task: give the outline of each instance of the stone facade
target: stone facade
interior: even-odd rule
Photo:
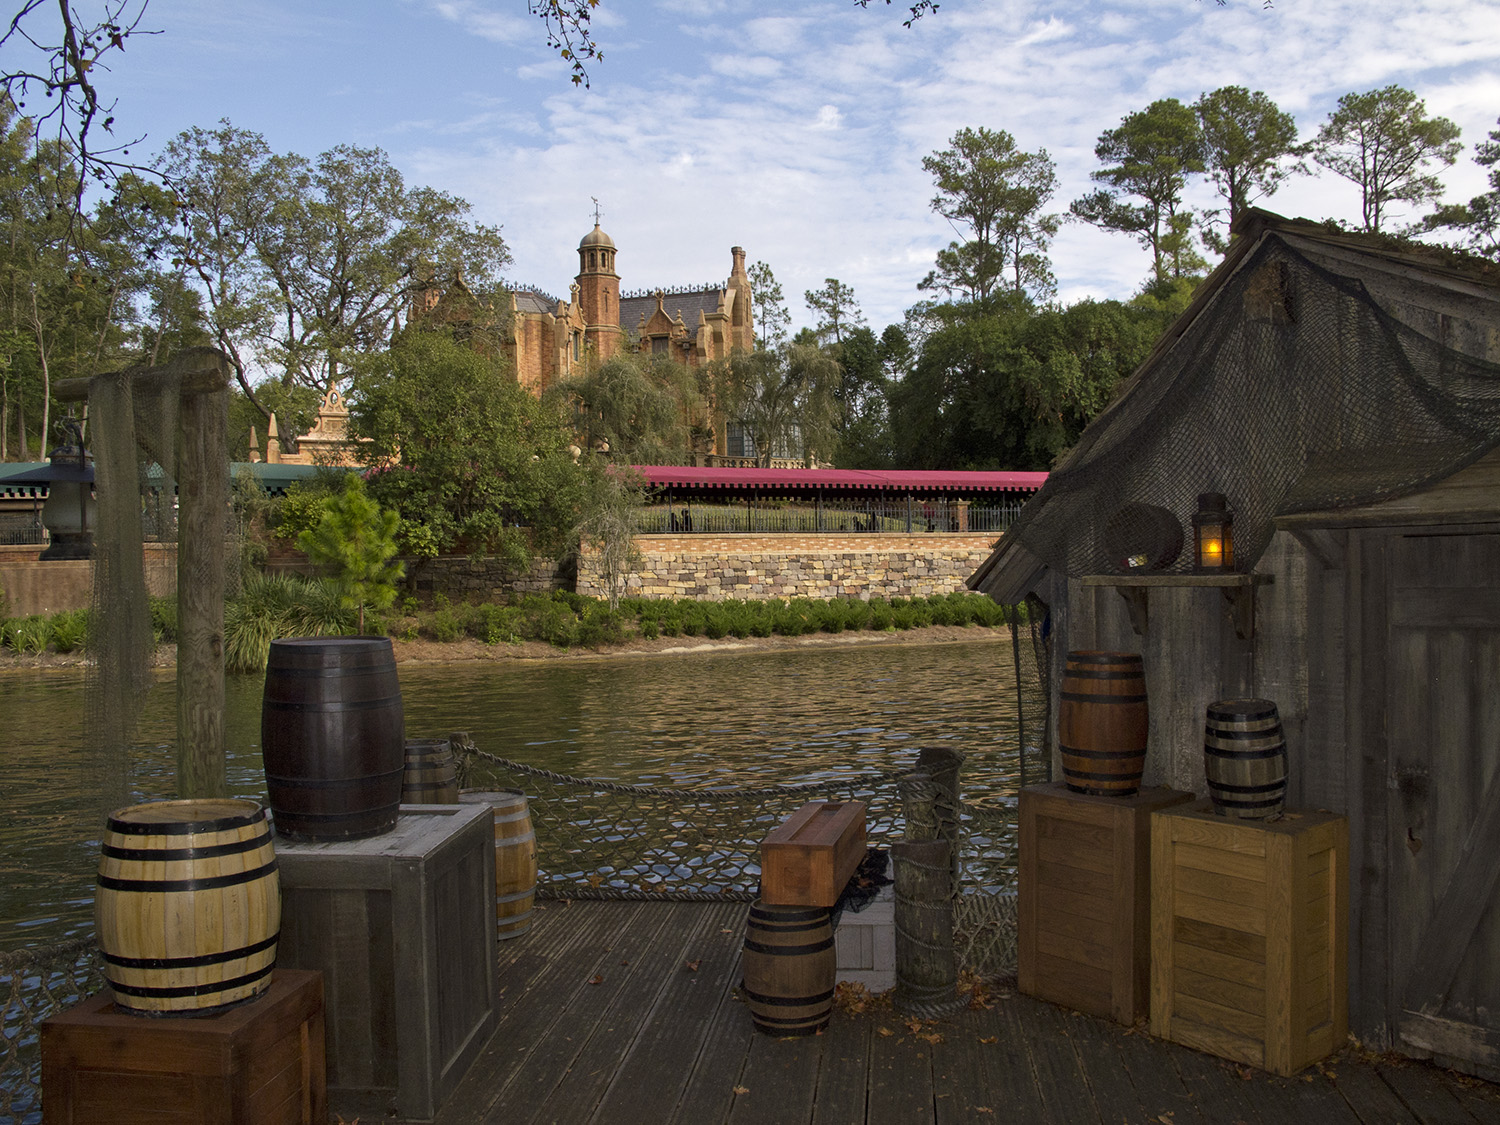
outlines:
[[[659,599],[693,598],[702,600],[794,598],[853,598],[926,596],[965,590],[965,582],[991,552],[996,539],[991,535],[929,534],[925,535],[803,536],[798,535],[642,536],[636,540],[642,563],[627,579],[623,596]],[[602,598],[607,591],[587,555],[579,566],[578,593]]]

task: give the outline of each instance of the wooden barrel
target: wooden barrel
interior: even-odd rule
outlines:
[[[456,769],[451,747],[447,739],[412,739],[405,742],[405,761],[400,802],[404,804],[453,804],[459,802],[459,794]]]
[[[1209,795],[1218,814],[1248,819],[1275,819],[1281,815],[1284,805],[1287,775],[1286,747],[1276,703],[1263,699],[1220,700],[1208,705],[1205,738],[1205,771]]]
[[[460,803],[483,803],[491,805],[494,819],[497,937],[502,940],[518,937],[530,929],[533,919],[534,894],[537,874],[536,841],[525,795],[517,791],[470,791],[460,794]]]
[[[392,646],[388,638],[366,637],[276,639],[271,644],[263,698],[262,747],[269,801],[277,834],[293,839],[318,840],[353,839],[381,834],[393,828],[398,814],[404,768],[404,733],[402,705]]]
[[[1147,700],[1141,655],[1127,653],[1083,651],[1068,653],[1061,688],[1059,719],[1059,742],[1065,785],[1076,792],[1110,796],[1130,796],[1137,793],[1143,775],[1148,729]]]
[[[279,880],[269,824],[262,806],[247,800],[204,799],[153,802],[118,810],[108,818],[97,880],[95,916],[97,938],[116,1005],[131,1011],[150,1015],[200,1015],[255,997],[270,986],[280,925]]]
[[[768,906],[757,899],[750,909],[742,961],[745,992],[756,1030],[774,1036],[811,1035],[827,1025],[831,1016],[836,974],[836,955],[829,911],[821,908]]]

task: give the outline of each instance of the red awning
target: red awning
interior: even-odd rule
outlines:
[[[652,488],[813,491],[882,490],[893,492],[976,491],[1005,491],[1032,492],[1040,488],[1047,478],[1046,472],[978,471],[917,471],[833,470],[672,466],[637,466],[633,467]]]

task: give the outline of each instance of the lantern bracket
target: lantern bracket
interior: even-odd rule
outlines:
[[[1084,587],[1114,587],[1126,602],[1132,628],[1137,635],[1145,635],[1149,625],[1149,593],[1152,588],[1212,587],[1222,590],[1227,613],[1238,637],[1247,641],[1254,637],[1254,587],[1271,583],[1273,575],[1228,573],[1208,575],[1085,575],[1079,580]]]

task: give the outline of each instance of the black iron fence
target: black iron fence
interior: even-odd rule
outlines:
[[[9,545],[41,545],[48,541],[39,513],[0,514],[0,544]]]
[[[1003,533],[1019,515],[1023,499],[986,504],[955,500],[929,500],[907,497],[871,500],[797,501],[748,500],[733,502],[665,502],[637,509],[636,531],[643,534],[803,533],[810,534],[969,532],[978,534]]]

